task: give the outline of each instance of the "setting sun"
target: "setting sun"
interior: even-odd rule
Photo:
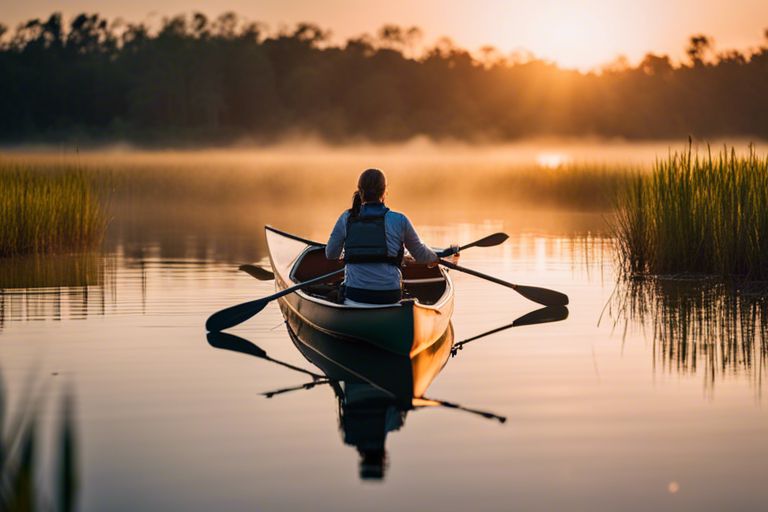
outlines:
[[[532,20],[533,24],[539,28],[537,46],[539,53],[543,56],[547,56],[562,66],[583,69],[588,69],[599,61],[606,61],[610,59],[612,50],[607,48],[605,42],[606,22],[599,18],[599,14],[595,12],[577,4],[569,4],[556,7],[552,6],[541,12]]]

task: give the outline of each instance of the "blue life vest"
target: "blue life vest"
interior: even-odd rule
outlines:
[[[346,236],[344,243],[344,262],[349,263],[384,263],[401,266],[404,250],[401,246],[397,256],[389,256],[385,226],[385,217],[389,210],[386,206],[383,213],[375,215],[355,215],[351,213],[347,219]]]

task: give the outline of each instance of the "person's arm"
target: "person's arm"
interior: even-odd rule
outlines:
[[[435,263],[438,259],[437,254],[429,247],[422,242],[415,229],[408,218],[404,216],[405,225],[404,234],[404,245],[414,259],[416,263],[423,264]]]
[[[346,236],[346,227],[348,212],[344,212],[337,221],[329,237],[325,250],[325,255],[328,260],[338,260],[341,256]]]

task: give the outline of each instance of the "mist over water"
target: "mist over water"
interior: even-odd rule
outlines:
[[[18,148],[0,155],[0,161],[29,165],[43,172],[63,165],[82,169],[92,176],[110,210],[111,221],[107,244],[112,248],[124,243],[129,251],[142,250],[150,239],[167,250],[174,244],[176,256],[195,240],[207,238],[220,254],[225,244],[240,252],[245,246],[256,247],[257,252],[241,253],[244,258],[257,257],[262,238],[253,236],[267,223],[323,239],[341,211],[348,207],[358,174],[367,167],[379,167],[387,173],[389,183],[388,206],[407,213],[417,225],[434,226],[468,223],[501,222],[512,232],[557,234],[608,233],[615,192],[628,175],[649,168],[655,158],[686,149],[684,141],[662,141],[642,144],[598,139],[541,139],[505,145],[471,146],[463,143],[441,144],[418,138],[403,145],[359,145],[334,147],[302,139],[264,148],[143,151],[122,146],[90,151],[56,148]],[[724,143],[746,151],[749,141],[712,141],[715,151]],[[707,150],[703,142],[696,147],[703,153]],[[758,151],[768,148],[760,142]]]

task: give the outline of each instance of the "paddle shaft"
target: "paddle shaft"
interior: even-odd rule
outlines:
[[[462,267],[446,260],[440,258],[439,263],[449,268],[475,276],[516,290],[518,289],[519,285],[514,284],[480,272],[464,267]]]
[[[319,283],[344,272],[344,267],[337,270],[303,282],[266,297],[227,308],[211,315],[205,324],[208,331],[220,331],[241,323],[250,318],[259,312],[265,307],[267,303],[311,285]]]
[[[439,262],[446,267],[478,277],[512,289],[516,291],[531,301],[547,306],[566,306],[569,302],[568,297],[564,294],[556,291],[538,287],[514,284],[480,272],[457,265],[440,258]]]
[[[293,240],[301,242],[311,246],[316,246],[321,247],[327,245],[322,243],[321,243],[300,237],[296,235],[291,234],[275,228],[271,226],[267,225],[266,228],[267,230],[272,231]]]
[[[268,302],[289,294],[311,285],[316,284],[343,273],[345,269],[342,268],[298,284],[280,291],[270,296],[260,299],[262,301],[266,301]]]
[[[206,330],[211,331],[220,331],[236,325],[250,318],[262,310],[269,302],[316,283],[322,282],[343,272],[344,268],[338,270],[292,286],[267,297],[248,302],[227,308],[211,315],[206,322]],[[440,256],[453,254],[467,248],[478,246],[487,247],[501,244],[509,237],[503,233],[496,233],[460,247],[455,250],[447,249],[439,252]],[[459,267],[442,259],[438,259],[443,265],[487,279],[512,288],[531,299],[546,305],[551,305],[546,301],[542,301],[529,297],[525,291],[520,290],[517,286],[480,273]],[[284,236],[312,246],[320,246],[324,245],[267,226],[267,229]]]
[[[446,249],[437,253],[441,256],[448,256],[469,248],[479,246],[485,247],[498,245],[504,242],[509,237],[504,233],[496,233],[459,247],[455,251],[450,249]],[[267,229],[291,239],[304,243],[311,246],[324,247],[326,244],[307,239],[282,231],[271,226],[266,226]]]

